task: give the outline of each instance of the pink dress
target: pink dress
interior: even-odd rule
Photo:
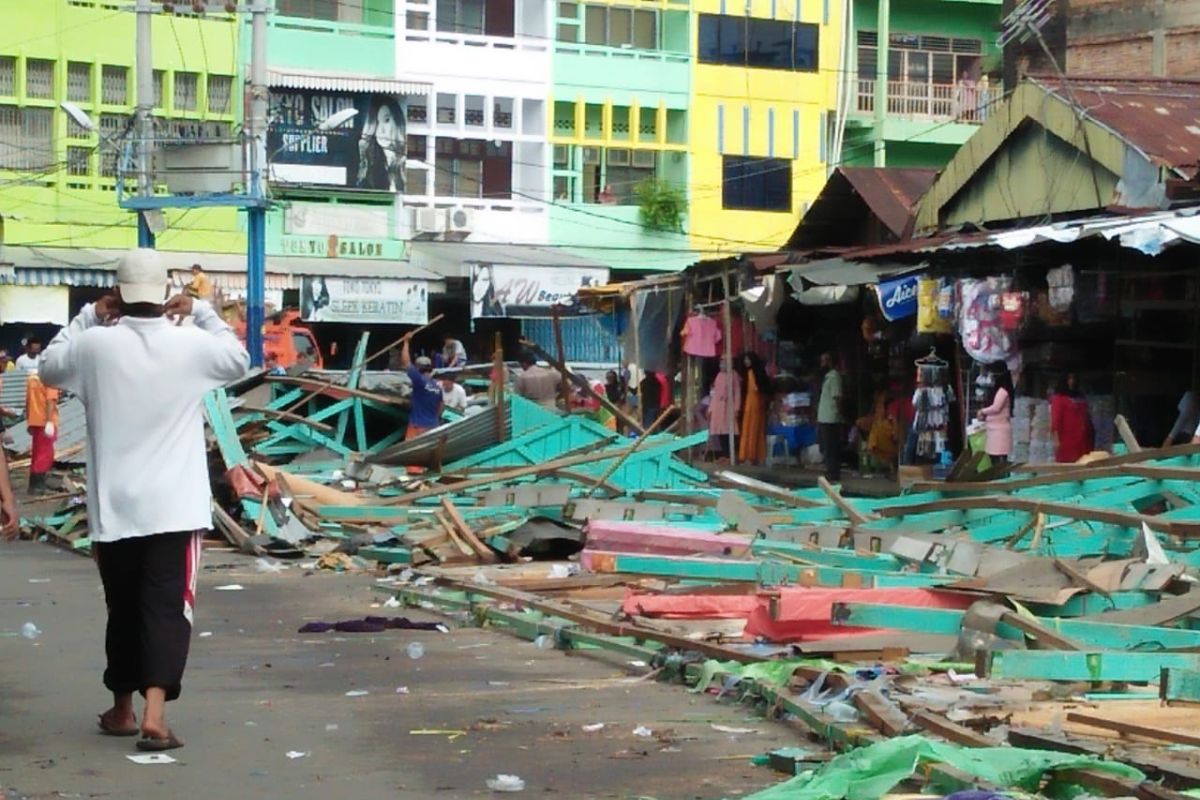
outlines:
[[[730,373],[721,370],[716,377],[711,389],[709,411],[709,434],[715,436],[726,436],[732,432],[736,432],[737,412],[741,404],[741,379],[735,372],[731,383],[729,379]],[[732,403],[734,429],[730,429],[730,407]]]
[[[991,405],[983,409],[978,413],[984,418],[986,427],[986,453],[990,456],[1010,456],[1012,447],[1011,407],[1009,393],[1002,388],[997,390],[995,397]]]
[[[722,340],[721,331],[717,321],[705,315],[694,314],[688,318],[682,331],[684,353],[694,356],[710,358],[718,355],[718,348]]]

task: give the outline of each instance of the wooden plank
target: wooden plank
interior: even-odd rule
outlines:
[[[395,396],[383,395],[308,378],[276,375],[267,375],[266,380],[270,382],[294,385],[307,390],[315,395],[321,395],[339,400],[351,398],[367,399],[382,405],[405,405],[407,401]],[[291,412],[294,407],[284,410]],[[309,398],[302,398],[305,402]]]
[[[1014,728],[1009,730],[1008,741],[1013,746],[1031,749],[1090,755],[1100,758],[1114,758],[1143,770],[1152,777],[1161,778],[1169,784],[1169,788],[1189,788],[1200,786],[1200,770],[1177,759],[1163,758],[1141,751],[1114,750],[1112,743],[1093,740],[1084,740],[1064,734],[1025,728]]]
[[[1129,452],[1134,453],[1140,453],[1143,449],[1132,430],[1127,420],[1123,414],[1117,414],[1114,418],[1114,426]]]
[[[597,401],[625,425],[640,435],[645,431],[642,424],[612,402],[602,393],[596,393],[587,380],[570,370],[564,362],[552,356],[535,342],[523,338],[520,343],[531,350],[540,358],[546,361],[554,368],[583,391],[585,395]]]
[[[1124,736],[1135,736],[1161,742],[1166,742],[1191,746],[1200,746],[1200,737],[1176,731],[1121,721],[1106,719],[1076,712],[1068,712],[1066,716],[1067,721],[1116,732]]]
[[[1002,746],[1002,742],[972,730],[931,711],[922,709],[914,712],[911,716],[912,722],[922,729],[941,737],[953,743],[968,747],[993,747]]]
[[[996,678],[1026,679],[1056,681],[1103,682],[1119,681],[1148,683],[1157,680],[1163,667],[1200,670],[1200,655],[1188,653],[1102,652],[1068,651],[1009,651],[990,653],[990,676]]]
[[[1002,621],[1030,636],[1039,643],[1052,648],[1063,650],[1078,650],[1082,649],[1079,644],[1067,637],[1054,631],[1038,622],[1011,611],[1006,611],[999,617]]]
[[[853,695],[854,704],[859,711],[872,725],[886,736],[891,737],[902,735],[908,727],[908,721],[903,712],[876,692],[868,690],[857,692]]]
[[[728,470],[719,470],[713,476],[717,482],[732,488],[741,489],[768,499],[772,499],[794,508],[820,508],[828,505],[823,502],[803,497],[783,487],[763,481]]]
[[[879,519],[879,514],[865,514],[854,508],[828,480],[823,475],[818,477],[818,486],[834,504],[846,514],[848,519],[854,524],[864,524],[874,519]]]
[[[943,511],[965,511],[975,509],[1022,511],[1104,523],[1137,530],[1144,524],[1155,530],[1172,535],[1184,537],[1200,536],[1200,522],[1189,522],[1165,520],[1160,517],[1066,503],[997,495],[991,496],[951,498],[905,505],[881,507],[876,510],[884,518],[894,518]]]
[[[1200,703],[1200,671],[1194,671],[1183,669],[1163,668],[1160,673],[1159,688],[1159,696],[1161,701],[1168,705],[1179,703],[1190,704]]]
[[[449,498],[443,497],[441,501],[441,505],[451,525],[467,543],[480,559],[487,563],[494,563],[499,560],[495,553],[477,537],[471,528],[465,521],[457,508]]]
[[[1200,611],[1200,590],[1193,590],[1184,594],[1175,596],[1164,595],[1157,603],[1141,607],[1126,609],[1081,617],[1080,621],[1091,621],[1112,624],[1123,624],[1160,626],[1169,624]]]
[[[435,517],[445,533],[463,556],[475,557],[475,551],[464,541],[456,527],[446,514],[442,511],[435,512]]]
[[[673,404],[664,409],[661,413],[635,442],[632,446],[625,451],[621,456],[613,461],[585,492],[585,497],[591,497],[597,489],[602,488],[608,480],[627,459],[640,449],[643,444],[649,441],[651,436],[663,426],[669,416],[678,411]]]

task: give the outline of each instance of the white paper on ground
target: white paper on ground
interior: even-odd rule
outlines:
[[[176,763],[176,759],[165,753],[147,753],[143,754],[126,755],[127,759],[134,763],[143,765]]]

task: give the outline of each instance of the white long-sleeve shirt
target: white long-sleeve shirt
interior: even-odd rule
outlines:
[[[204,431],[203,398],[208,392],[246,374],[250,357],[234,333],[206,302],[196,300],[193,309],[194,325],[177,326],[165,318],[122,318],[114,326],[101,326],[91,304],[54,338],[45,351],[39,373],[45,383],[76,393],[85,405],[87,425],[87,502],[91,540],[107,542],[161,533],[207,529],[212,527],[211,498]]]

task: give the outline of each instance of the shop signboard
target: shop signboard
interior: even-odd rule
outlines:
[[[403,191],[406,132],[405,99],[397,95],[274,88],[269,92],[269,123],[267,145],[271,181],[307,185],[334,186],[362,190],[398,193]],[[319,125],[334,114],[353,107],[359,113],[338,127],[325,131],[319,130]]]
[[[607,268],[473,264],[472,269],[472,318],[547,318],[555,315],[570,316],[582,314],[584,310],[578,301],[578,291],[582,288],[607,284],[609,273]]]
[[[887,321],[896,321],[916,314],[918,307],[918,278],[914,274],[877,284],[875,289],[883,316]]]
[[[391,261],[407,259],[405,242],[391,239],[374,239],[338,236],[334,234],[311,236],[285,234],[279,238],[277,244],[269,249],[270,255],[299,256],[304,257],[384,260]]]
[[[304,276],[301,280],[301,314],[304,321],[371,324],[378,323],[424,324],[428,317],[428,287],[426,281],[383,278],[352,278],[317,276]]]

